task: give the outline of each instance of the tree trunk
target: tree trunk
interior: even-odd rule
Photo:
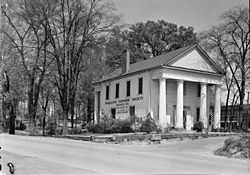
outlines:
[[[9,113],[10,117],[9,124],[10,128],[9,126],[9,134],[11,134],[15,135],[15,117],[16,119],[15,108],[14,110],[15,107],[11,104],[10,103],[9,109]]]
[[[6,116],[6,104],[3,98],[2,103],[2,112],[3,126],[3,132],[7,132],[8,128]]]
[[[63,110],[63,135],[67,135],[68,133],[67,134],[68,130],[67,126],[68,122],[68,110]]]
[[[43,120],[42,124],[43,122],[42,129],[42,135],[45,136],[45,132],[46,120],[46,109],[47,108],[43,109]]]

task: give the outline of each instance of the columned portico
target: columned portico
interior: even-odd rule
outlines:
[[[159,81],[159,121],[160,125],[164,126],[162,125],[164,125],[164,121],[166,120],[164,120],[166,116],[166,79],[164,78],[160,78]]]
[[[221,95],[220,89],[220,85],[215,85],[215,103],[214,118],[214,129],[216,129],[220,128],[220,124],[221,108],[221,98],[220,93]]]
[[[177,83],[177,97],[176,112],[176,124],[175,128],[183,128],[183,83],[185,83],[181,80],[178,80]]]
[[[205,129],[207,126],[207,84],[205,83],[201,83],[201,87],[200,100],[200,121],[203,122]]]

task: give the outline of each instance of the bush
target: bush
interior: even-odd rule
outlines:
[[[202,132],[204,128],[204,126],[203,122],[199,121],[200,122],[195,123],[193,129],[194,130],[196,130],[198,132]]]
[[[141,132],[148,132],[146,133],[154,132],[158,130],[157,126],[154,120],[155,119],[153,119],[149,116],[147,116],[146,120],[143,121],[141,125],[141,129],[140,127]]]
[[[73,134],[81,134],[82,133],[81,128],[77,127],[75,128],[73,128],[72,133]]]
[[[56,131],[56,128],[55,123],[49,123],[46,129],[46,134],[49,135],[55,135]]]
[[[25,130],[27,128],[25,124],[21,122],[20,123],[18,127],[16,127],[16,130]]]
[[[102,133],[106,134],[113,133],[128,133],[133,131],[131,124],[129,120],[122,120],[116,119],[116,120],[112,118],[103,118],[102,121],[96,124],[88,123],[86,126],[86,130],[87,128],[88,132],[95,133]]]

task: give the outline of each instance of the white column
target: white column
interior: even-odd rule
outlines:
[[[207,99],[206,97],[207,101],[207,126],[209,123],[209,119],[210,105],[210,88],[211,88],[208,84],[207,87]],[[206,125],[205,127],[207,127]]]
[[[95,92],[95,99],[94,106],[95,104],[94,109],[94,123],[97,123],[98,111],[98,95],[96,94],[98,94],[96,90]]]
[[[207,84],[203,83],[201,83],[201,87],[200,100],[200,121],[202,121],[204,125],[205,128],[207,128]]]
[[[216,129],[220,128],[220,124],[221,110],[221,98],[220,85],[216,85],[215,88],[215,102],[214,117],[214,128]]]
[[[164,124],[164,119],[166,116],[166,79],[162,78],[160,78],[159,81],[159,124],[163,126]]]
[[[183,128],[183,82],[184,81],[181,80],[177,81],[177,98],[176,113],[176,126],[174,127],[179,128]]]

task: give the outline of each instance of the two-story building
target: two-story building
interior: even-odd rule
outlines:
[[[103,114],[115,118],[125,119],[133,115],[140,117],[144,117],[149,113],[161,126],[170,126],[176,128],[183,128],[189,131],[196,121],[202,121],[207,128],[208,124],[208,119],[211,97],[210,93],[212,88],[214,93],[213,97],[214,105],[213,128],[220,128],[220,88],[223,76],[220,70],[216,65],[200,46],[196,45],[192,45],[146,60],[131,64],[129,63],[130,57],[129,51],[127,50],[122,68],[117,69],[107,75],[103,75],[101,79],[94,83],[95,89],[95,121],[98,122]]]

